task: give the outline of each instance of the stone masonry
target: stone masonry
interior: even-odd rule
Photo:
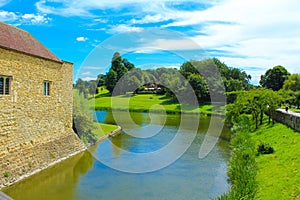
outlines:
[[[11,77],[10,95],[0,95],[0,188],[10,184],[18,180],[23,176],[47,167],[49,164],[80,151],[84,149],[84,146],[72,129],[72,87],[73,67],[72,63],[56,60],[49,59],[12,49],[0,46],[0,76]],[[44,96],[44,81],[50,82],[50,95]]]
[[[287,112],[283,109],[277,109],[275,113],[274,119],[277,121],[287,125],[292,128],[300,132],[300,114],[290,111]]]

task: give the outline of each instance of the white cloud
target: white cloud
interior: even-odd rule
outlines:
[[[13,22],[19,24],[29,24],[34,25],[41,24],[45,24],[50,23],[48,22],[52,19],[44,15],[36,14],[20,14],[20,13],[4,11],[2,11],[4,10],[0,11],[0,21],[7,22]]]
[[[92,75],[92,73],[88,71],[84,72],[82,72],[81,75],[84,76],[88,76]]]
[[[97,80],[96,79],[98,78],[96,77],[92,77],[86,76],[88,77],[82,77],[81,79],[85,81]]]
[[[77,37],[76,40],[79,42],[84,42],[88,40],[88,38],[87,37],[79,36],[81,37]]]
[[[43,15],[37,14],[25,14],[21,16],[22,21],[23,23],[36,24],[45,24],[50,23],[48,22],[52,19]]]
[[[18,16],[13,12],[4,11],[0,11],[0,21],[9,22],[10,22],[14,21],[18,19]]]
[[[118,24],[120,25],[111,26],[110,30],[108,32],[112,34],[115,34],[129,32],[139,32],[143,30],[143,28],[137,27],[132,26],[124,24]]]
[[[90,11],[99,9],[101,10],[110,9],[114,9],[116,10],[125,7],[130,7],[132,11],[137,10],[141,12],[147,12],[162,13],[166,7],[165,6],[166,3],[178,3],[178,0],[152,0],[150,3],[149,0],[100,0],[102,1],[96,0],[84,0],[86,1],[78,0],[66,0],[62,1],[58,0],[41,0],[36,3],[37,9],[42,12],[49,14],[56,14],[66,16],[94,16]],[[191,2],[191,0],[181,0],[181,3],[187,2]],[[202,1],[194,1],[197,2],[207,2],[204,0]]]
[[[35,5],[40,12],[68,16],[78,16],[93,17],[99,20],[100,23],[104,22],[101,17],[94,16],[94,11],[99,10],[112,9],[121,11],[125,7],[130,8],[130,12],[122,22],[115,22],[115,25],[108,25],[104,28],[109,29],[109,33],[114,34],[131,31],[136,32],[143,30],[140,26],[146,24],[164,22],[163,27],[170,28],[180,27],[180,30],[189,29],[193,29],[194,35],[190,38],[206,49],[211,49],[220,50],[228,52],[226,56],[220,56],[220,59],[230,66],[257,71],[258,74],[275,65],[283,65],[292,73],[299,72],[298,64],[300,63],[300,0],[242,0],[222,0],[214,1],[208,9],[190,10],[177,9],[174,7],[169,7],[170,3],[178,3],[178,0],[154,0],[150,2],[147,0],[87,0],[83,1],[79,0],[41,0]],[[155,40],[148,44],[146,43],[147,48],[152,46],[164,49],[189,49],[194,47],[187,44],[182,39],[172,39],[166,40]],[[190,2],[201,3],[196,0],[183,0],[179,3],[185,3]],[[54,6],[54,3],[59,3],[59,6]],[[259,75],[255,75],[257,81]],[[258,68],[250,68],[254,66]]]

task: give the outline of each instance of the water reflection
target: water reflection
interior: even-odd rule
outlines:
[[[202,160],[198,159],[198,155],[199,149],[209,125],[210,119],[209,117],[196,118],[190,114],[185,116],[186,125],[184,126],[185,134],[189,134],[189,123],[193,123],[194,120],[200,120],[200,124],[198,132],[194,141],[185,154],[173,164],[155,172],[140,174],[135,174],[125,173],[111,169],[94,158],[106,156],[116,162],[120,162],[121,159],[133,159],[125,155],[120,149],[138,153],[152,152],[161,148],[167,144],[174,138],[179,126],[181,119],[180,115],[167,115],[166,122],[161,132],[148,138],[136,138],[130,135],[124,134],[112,138],[92,147],[87,151],[75,156],[10,187],[2,190],[16,200],[41,200],[61,200],[78,199],[105,200],[109,199],[120,200],[128,199],[132,200],[165,199],[179,200],[184,199],[209,199],[217,196],[227,191],[228,188],[226,170],[227,172],[227,164],[230,154],[228,142],[220,140],[216,146],[206,158]],[[130,113],[136,123],[143,127],[147,125],[150,121],[148,113]],[[101,111],[96,113],[98,121],[108,123],[114,123],[113,115],[109,112]],[[159,125],[160,115],[156,115],[154,122]],[[228,134],[228,129],[223,129],[223,135]],[[150,165],[146,162],[141,165]]]
[[[75,199],[75,189],[81,176],[88,172],[93,165],[94,159],[92,155],[89,151],[85,151],[51,167],[41,172],[36,175],[30,177],[25,180],[14,185],[10,187],[3,189],[3,192],[7,194],[16,200],[24,200],[41,199],[45,200],[62,199],[66,200],[71,199]]]

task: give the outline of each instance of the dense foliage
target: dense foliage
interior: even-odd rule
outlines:
[[[278,65],[270,69],[268,69],[264,75],[261,75],[261,78],[260,83],[262,87],[267,87],[265,88],[271,89],[275,91],[282,89],[284,83],[287,79],[290,74],[283,66]]]
[[[268,89],[261,88],[259,89],[253,89],[249,91],[242,91],[237,94],[237,98],[233,104],[227,105],[227,113],[226,118],[229,123],[233,124],[237,122],[237,117],[243,114],[251,114],[253,119],[255,122],[255,129],[257,129],[259,125],[263,124],[263,117],[265,113],[269,115],[269,124],[271,120],[274,124],[274,115],[276,110],[280,105],[284,99],[277,93],[272,90]]]
[[[73,90],[73,129],[74,131],[80,138],[85,144],[89,144],[94,143],[97,139],[94,133],[94,131],[98,130],[100,128],[95,123],[91,115],[89,115],[89,105],[86,99],[77,90]]]
[[[187,99],[188,97],[195,96],[199,102],[209,102],[211,93],[219,95],[224,95],[224,92],[240,90],[247,90],[252,87],[249,83],[251,76],[236,68],[231,68],[226,65],[215,58],[198,61],[191,60],[182,64],[179,69],[159,68],[152,70],[142,70],[133,66],[127,59],[123,59],[117,51],[113,56],[111,67],[107,73],[98,75],[98,87],[104,85],[109,90],[111,94],[117,95],[127,93],[125,92],[146,93],[151,93],[158,92],[161,94],[165,94],[174,101],[178,101],[178,98],[182,98],[183,102],[191,104],[192,99]],[[146,91],[149,87],[150,84],[152,88],[152,91]]]

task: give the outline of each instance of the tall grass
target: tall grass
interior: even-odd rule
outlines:
[[[243,115],[238,118],[237,122],[233,127],[233,137],[231,143],[233,150],[232,156],[229,164],[228,175],[230,179],[231,185],[230,191],[217,199],[221,200],[247,200],[254,199],[256,194],[257,188],[256,176],[257,172],[257,165],[255,159],[257,153],[255,144],[252,139],[250,135],[250,121],[247,115]]]

